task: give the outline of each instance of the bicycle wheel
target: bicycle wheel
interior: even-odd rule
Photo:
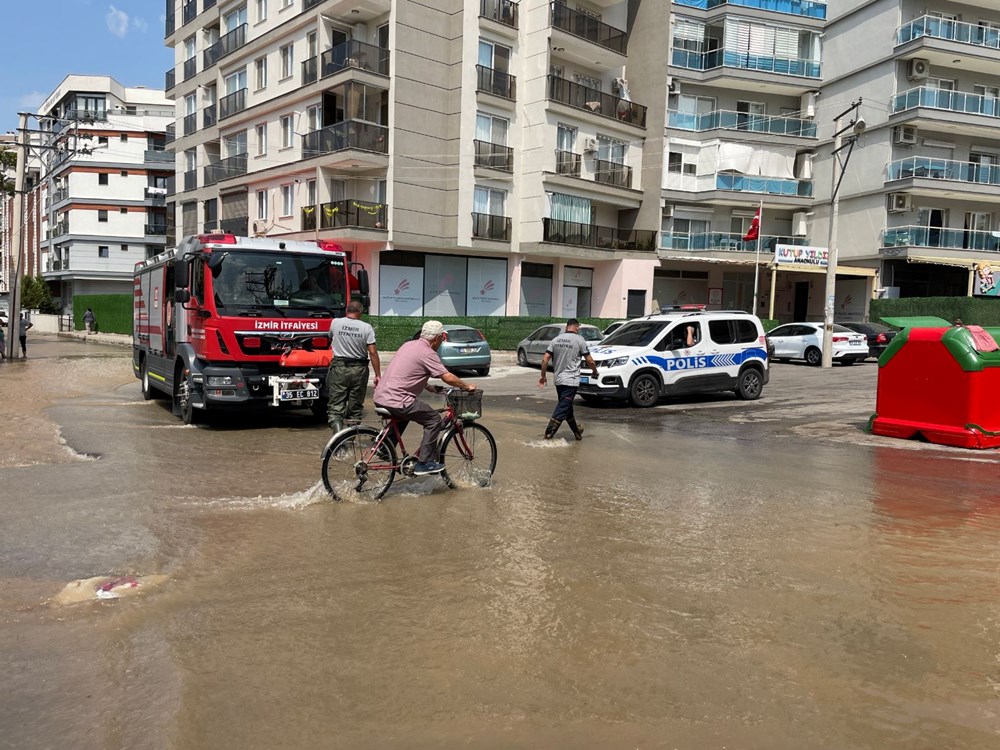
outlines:
[[[378,448],[377,454],[373,456],[373,448],[378,441],[379,431],[369,427],[359,426],[341,433],[327,445],[322,457],[322,478],[327,491],[338,501],[371,501],[381,499],[392,485],[395,476],[397,460],[394,447],[386,440]]]
[[[488,429],[476,423],[466,423],[462,426],[451,429],[443,438],[441,450],[441,459],[445,466],[442,476],[449,488],[464,487],[485,487],[491,483],[497,460],[497,449],[495,439]]]

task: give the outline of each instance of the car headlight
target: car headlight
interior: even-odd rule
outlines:
[[[610,368],[623,366],[627,364],[629,360],[628,356],[620,357],[603,361],[598,365],[606,368]]]
[[[235,385],[233,376],[209,376],[207,379],[207,384],[209,387],[230,386]]]

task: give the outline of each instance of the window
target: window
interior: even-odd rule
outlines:
[[[256,135],[257,145],[256,156],[263,156],[267,154],[267,123],[257,124],[255,129]]]
[[[185,115],[192,115],[197,113],[197,95],[193,93],[185,96]]]
[[[246,69],[243,68],[225,77],[224,81],[225,87],[226,95],[230,95],[247,88],[247,78]]]
[[[108,212],[106,209],[98,210],[98,222],[108,222]]]
[[[129,139],[127,133],[122,133],[120,136],[120,141],[123,143],[127,143]]]
[[[668,172],[673,173],[681,173],[682,169],[682,154],[674,152],[668,152]]]
[[[129,248],[128,244],[121,244],[119,249],[123,252],[127,252]]]
[[[611,162],[615,164],[624,165],[628,145],[627,142],[621,141],[598,134],[597,138],[598,142],[598,159]]]
[[[313,132],[319,130],[321,127],[321,107],[317,105],[307,108],[307,132]]]
[[[185,151],[186,172],[191,172],[195,171],[197,167],[197,156],[196,151],[192,149],[192,150]]]
[[[601,79],[581,74],[574,74],[574,79],[576,83],[589,89],[599,92],[602,90],[602,83]]]
[[[256,0],[255,4],[256,12],[256,19],[258,23],[267,19],[267,10],[268,0]]]
[[[294,211],[294,189],[292,184],[281,185],[281,215],[286,217],[292,215]]]
[[[256,192],[257,214],[257,218],[263,220],[269,219],[268,192],[267,190],[262,190]]]
[[[255,88],[258,90],[265,88],[267,84],[267,56],[256,59],[255,62]]]
[[[128,208],[126,207],[121,207],[120,210],[120,214],[124,215],[128,213]]]
[[[307,180],[307,204],[311,206],[315,206],[317,202],[317,182],[315,179]]]
[[[121,170],[120,172],[120,176],[124,178],[127,178],[129,174],[127,170]]]
[[[477,186],[474,190],[474,201],[473,210],[475,213],[486,214],[497,216],[505,216],[505,202],[506,192],[502,190]]]
[[[190,60],[196,56],[196,38],[193,35],[184,41],[184,46],[185,60]]]
[[[225,14],[223,19],[223,23],[226,33],[231,32],[247,23],[247,7],[244,5]]]
[[[98,185],[109,185],[109,175],[106,173],[98,173]]]
[[[294,58],[293,51],[293,45],[290,44],[280,48],[279,52],[281,65],[281,78],[284,79],[293,75],[293,62]]]
[[[282,9],[286,8],[292,5],[293,1],[294,0],[281,0],[282,5],[281,6]]]
[[[293,118],[291,115],[281,116],[281,148],[290,148],[293,144],[294,129],[293,128]]]
[[[98,136],[98,145],[102,145],[104,146],[108,145],[108,137],[106,136]]]
[[[238,156],[242,156],[247,154],[247,131],[241,131],[239,132],[225,136],[222,141],[224,157],[227,158]]]
[[[511,52],[511,48],[482,39],[479,41],[478,64],[486,68],[490,68],[499,72],[509,73]]]
[[[109,246],[98,246],[98,258],[109,258]]]
[[[491,144],[506,146],[509,123],[507,119],[486,113],[481,112],[477,113],[476,132],[476,139]]]

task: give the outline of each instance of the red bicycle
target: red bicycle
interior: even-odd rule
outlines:
[[[363,425],[346,428],[333,436],[322,452],[322,478],[327,491],[338,501],[357,499],[378,501],[388,492],[397,475],[412,477],[417,458],[407,452],[399,428],[401,421],[393,417],[384,409],[376,407],[375,411],[383,419],[383,427],[379,430]],[[443,413],[444,428],[439,441],[439,460],[446,466],[441,475],[448,487],[484,487],[491,483],[497,460],[496,440],[490,431],[476,421],[481,415],[482,390],[468,392],[449,388],[446,392],[447,405],[438,411]]]

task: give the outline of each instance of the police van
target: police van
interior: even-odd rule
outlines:
[[[604,399],[627,400],[636,407],[653,407],[661,396],[726,391],[733,391],[743,400],[757,400],[769,378],[767,344],[763,327],[755,315],[739,311],[716,311],[677,309],[633,320],[590,349],[600,377],[595,378],[589,373],[582,376],[578,392],[588,402]]]

